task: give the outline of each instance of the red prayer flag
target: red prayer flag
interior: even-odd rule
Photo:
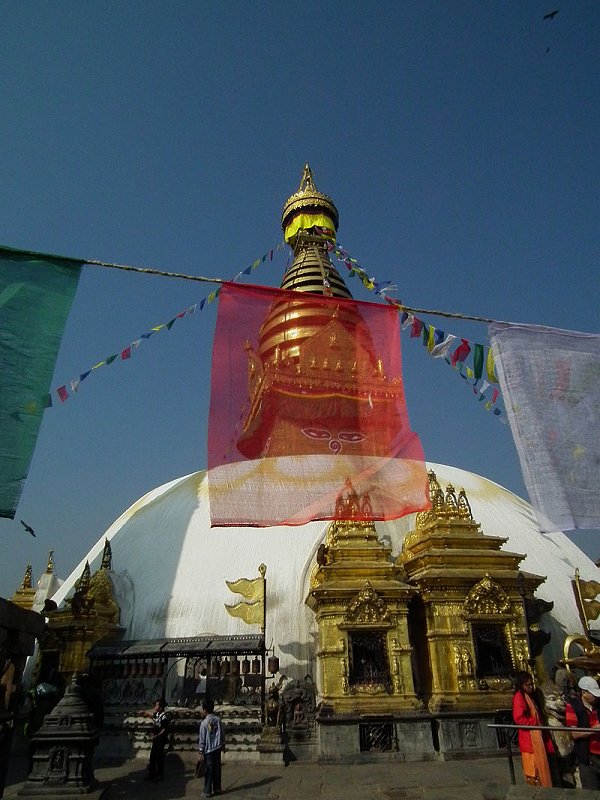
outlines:
[[[452,355],[451,360],[451,366],[455,367],[458,361],[463,362],[469,354],[471,349],[467,339],[461,339],[461,343],[456,349]]]
[[[428,483],[422,447],[418,437],[410,428],[404,397],[398,315],[394,307],[292,291],[225,283],[221,290],[214,343],[208,445],[208,482],[212,525],[299,525],[315,519],[389,520],[429,507]]]
[[[68,398],[69,397],[68,392],[65,385],[60,387],[56,389],[57,394],[62,402],[65,402]]]
[[[415,338],[420,337],[423,326],[423,322],[414,316],[411,328],[411,338]]]

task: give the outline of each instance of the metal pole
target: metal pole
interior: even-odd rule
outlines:
[[[511,778],[512,785],[516,785],[516,781],[512,749],[510,735],[506,731],[507,749],[507,753]]]
[[[266,574],[267,568],[265,564],[261,563],[258,568],[263,582],[263,617],[262,624],[263,642],[261,656],[261,722],[264,726],[266,722],[266,635],[267,602],[266,581]]]

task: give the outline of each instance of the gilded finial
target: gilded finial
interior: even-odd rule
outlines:
[[[105,539],[104,549],[103,552],[101,565],[100,569],[105,570],[112,570],[112,552],[109,540]]]
[[[32,589],[32,564],[27,564],[23,580],[21,586],[21,590]]]
[[[266,575],[267,567],[264,563],[261,563],[258,567],[259,574],[260,574],[263,579],[264,579],[265,575]]]
[[[334,238],[339,225],[339,215],[333,200],[328,196],[317,190],[312,170],[307,162],[304,167],[298,190],[290,196],[284,205],[282,216],[282,226],[286,241],[293,245],[298,230],[316,227],[327,229],[331,231],[329,238]]]
[[[458,504],[454,488],[452,484],[448,484],[446,489],[445,504],[445,512],[448,517],[454,517],[459,515]]]
[[[75,584],[75,590],[85,590],[89,586],[90,576],[91,575],[89,561],[86,561],[84,569],[80,577]]]
[[[314,182],[314,177],[310,165],[306,162],[298,190],[298,193],[305,192],[310,190],[316,192],[317,190],[316,186]]]
[[[458,506],[459,516],[464,518],[473,519],[472,512],[465,490],[462,487],[458,496]]]
[[[54,550],[50,550],[49,552],[47,565],[45,570],[46,574],[52,574],[54,571]]]

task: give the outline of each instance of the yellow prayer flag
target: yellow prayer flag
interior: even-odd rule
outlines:
[[[262,576],[254,579],[250,579],[242,578],[235,581],[225,581],[227,586],[232,592],[240,594],[247,599],[251,601],[263,600],[264,582]]]
[[[487,353],[486,366],[487,378],[489,382],[494,383],[498,383],[498,379],[496,375],[494,358],[492,348],[489,348]]]
[[[430,353],[435,345],[435,327],[432,325],[428,325],[428,337],[427,348]]]
[[[600,615],[600,602],[595,600],[588,600],[583,604],[587,620],[596,620]]]
[[[254,603],[250,603],[240,602],[234,605],[225,605],[227,612],[233,617],[240,618],[248,624],[258,624],[262,625],[264,612],[264,601],[259,601]]]
[[[590,581],[584,581],[580,579],[578,582],[580,592],[582,599],[587,600],[594,600],[600,593],[600,582],[592,580]]]

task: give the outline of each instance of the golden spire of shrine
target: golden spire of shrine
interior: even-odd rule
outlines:
[[[26,568],[24,577],[20,588],[23,590],[30,589],[32,588],[32,565],[29,563]]]
[[[290,241],[290,237],[294,237],[299,229],[299,224],[294,225],[294,221],[301,215],[305,215],[305,222],[310,222],[312,217],[312,225],[303,227],[311,227],[315,225],[328,229],[331,233],[334,240],[339,223],[339,216],[336,206],[331,198],[317,190],[312,171],[308,163],[304,167],[303,173],[298,190],[290,196],[284,205],[282,216],[282,226],[286,240]],[[319,216],[324,218],[321,223],[314,221]]]
[[[288,198],[284,205],[282,216],[282,225],[285,240],[294,251],[294,260],[284,277],[281,285],[282,289],[346,298],[352,297],[343,280],[332,263],[329,254],[330,242],[335,242],[339,221],[339,215],[333,200],[327,195],[317,190],[312,170],[306,163],[298,190]]]

